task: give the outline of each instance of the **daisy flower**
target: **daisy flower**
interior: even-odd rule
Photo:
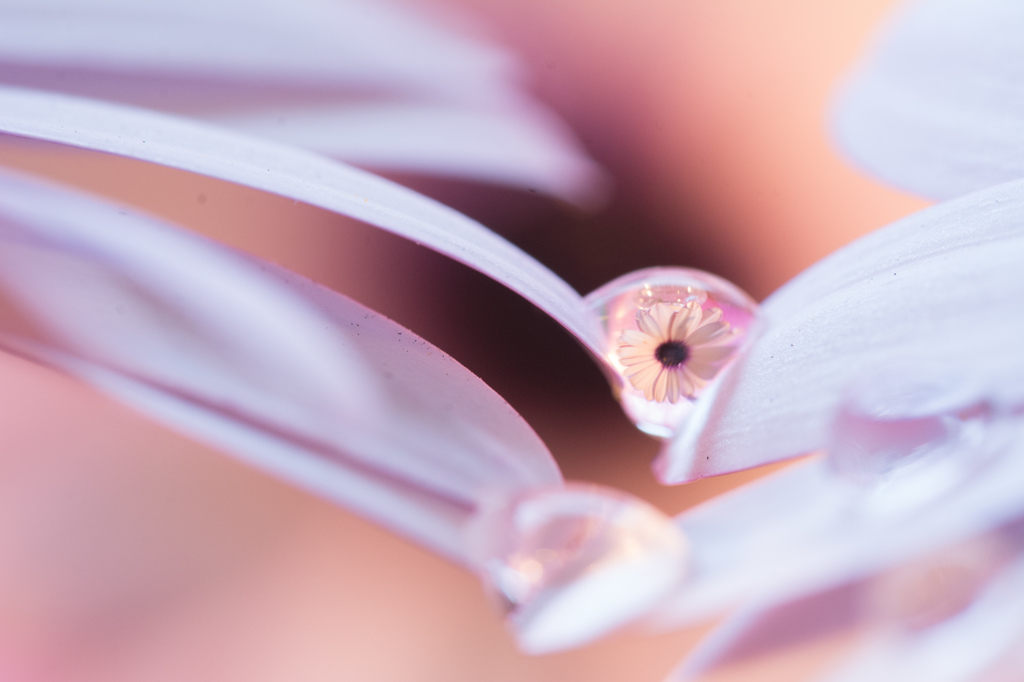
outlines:
[[[693,302],[681,306],[659,301],[648,310],[639,310],[636,315],[637,330],[627,329],[622,332],[617,353],[619,361],[626,367],[625,374],[634,388],[643,391],[646,399],[674,403],[680,399],[692,397],[714,378],[735,351],[735,347],[725,345],[737,335],[729,323],[722,320],[722,310],[718,308],[703,309]]]

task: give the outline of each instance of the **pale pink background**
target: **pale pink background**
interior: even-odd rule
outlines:
[[[571,653],[529,659],[519,654],[473,577],[380,529],[161,428],[68,380],[4,355],[0,370],[0,680],[43,682],[302,681],[533,682],[566,680],[656,682],[691,648],[706,626],[656,637],[628,636]],[[888,4],[888,0],[452,0],[446,7],[479,11],[485,32],[518,49],[535,75],[535,90],[568,119],[594,154],[619,179],[619,195],[604,214],[591,218],[531,195],[408,179],[504,231],[584,290],[635,267],[670,263],[713,269],[761,298],[822,256],[854,238],[925,204],[880,186],[843,164],[828,142],[824,117],[833,85]],[[0,161],[75,184],[137,206],[298,270],[378,308],[452,353],[508,397],[544,438],[570,478],[598,481],[634,492],[673,514],[752,475],[744,474],[673,489],[657,487],[647,468],[657,445],[634,431],[619,414],[594,367],[557,327],[482,278],[408,244],[314,209],[204,178],[106,157],[2,140]],[[738,668],[715,680],[795,681],[849,643],[846,636]]]

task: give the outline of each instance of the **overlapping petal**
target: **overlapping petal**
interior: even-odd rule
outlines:
[[[690,681],[766,655],[860,625],[870,626],[848,655],[824,675],[813,678],[822,682],[880,682],[914,679],[942,682],[1008,682],[1019,678],[1020,666],[1019,644],[1024,636],[1024,609],[1020,608],[1024,573],[1020,554],[994,566],[979,566],[979,573],[988,572],[992,575],[952,575],[946,583],[926,587],[946,588],[952,595],[933,595],[938,602],[945,596],[955,600],[959,589],[975,589],[968,603],[954,605],[955,611],[937,622],[915,627],[887,619],[877,612],[887,606],[877,604],[882,583],[892,576],[881,575],[786,602],[753,603],[743,608],[709,638],[669,677],[672,682]],[[975,585],[957,585],[957,580],[979,580]],[[915,577],[925,582],[930,576],[920,575]],[[925,589],[925,585],[903,587]],[[1019,537],[1019,528],[1012,533]]]
[[[761,334],[745,356],[727,370],[720,383],[703,396],[687,426],[662,454],[657,468],[664,482],[675,483],[743,469],[824,448],[832,419],[847,388],[860,377],[906,363],[932,374],[953,371],[1006,402],[1024,403],[1024,357],[1019,348],[1024,329],[1024,302],[1020,264],[1024,259],[1024,182],[1013,182],[922,211],[852,243],[811,267],[763,302]]]
[[[90,0],[86,3],[63,0],[4,0],[0,5],[0,82],[126,103],[220,123],[248,133],[295,144],[368,167],[465,177],[541,190],[582,204],[600,200],[605,179],[563,123],[524,91],[522,70],[513,56],[415,12],[380,2],[308,0],[286,3],[263,0],[240,2]]]
[[[78,199],[12,179],[3,180],[0,273],[8,316],[2,342],[8,349],[72,372],[156,416],[399,530],[441,553],[466,562],[460,530],[484,494],[560,484],[557,469],[528,427],[478,381],[433,347],[357,305],[267,264]],[[906,363],[918,377],[949,370],[956,382],[969,376],[975,402],[919,415],[924,420],[962,417],[983,402],[1011,413],[1024,403],[1024,307],[1018,271],[1024,255],[1024,183],[1011,183],[921,213],[861,240],[810,269],[767,301],[758,341],[699,402],[693,420],[662,454],[658,473],[672,484],[780,460],[831,445],[843,398],[857,382]],[[264,137],[274,137],[371,165],[458,171],[493,180],[541,178],[553,192],[572,197],[588,171],[545,114],[491,81],[509,65],[493,54],[478,71],[461,46],[423,45],[432,58],[421,65],[374,62],[379,69],[357,74],[344,59],[319,63],[321,51],[358,47],[311,41],[278,62],[261,53],[269,5],[255,4],[251,23],[225,43],[168,57],[167,45],[143,40],[161,22],[193,37],[192,21],[216,28],[218,10],[192,3],[141,10],[126,1],[107,0],[111,18],[89,15],[112,33],[108,47],[90,41],[8,42],[7,81],[38,86],[55,74],[49,67],[84,58],[65,93],[112,96],[103,88],[126,87],[115,99],[155,107],[159,89],[212,63],[215,79],[182,81],[169,108]],[[662,626],[690,621],[752,599],[754,606],[687,670],[701,670],[784,607],[815,593],[830,604],[873,573],[1020,517],[1024,454],[1015,436],[1003,452],[974,467],[964,489],[940,489],[942,505],[895,509],[845,482],[835,460],[808,462],[680,517],[693,551],[691,580],[656,616]],[[480,270],[533,301],[599,354],[598,335],[577,294],[551,272],[472,221],[409,191],[318,156],[170,116],[63,95],[6,87],[0,89],[0,128],[7,133],[133,157],[223,178],[341,212],[411,238]],[[884,51],[881,64],[902,63],[852,95],[843,134],[868,156],[882,149],[886,177],[921,180],[914,188],[944,197],[1017,175],[1018,149],[992,150],[976,137],[962,146],[950,131],[965,120],[973,131],[983,114],[962,109],[950,115],[934,97],[935,78],[903,86],[930,52],[906,49]],[[639,324],[647,334],[694,334],[693,373],[710,379],[731,349],[716,346],[726,327],[666,316]],[[455,129],[475,132],[464,147],[432,148],[429,139],[393,135],[412,120],[445,137]],[[1001,85],[975,82],[968,59],[959,105],[997,102]],[[48,35],[65,18],[10,3],[35,32]],[[213,89],[219,79],[240,81],[243,86],[203,105],[175,96]],[[360,86],[423,99],[418,107],[366,100]],[[347,78],[358,102],[337,104],[319,98]],[[948,2],[949,16],[911,29],[933,37],[960,9]],[[504,146],[496,163],[475,140],[488,140],[497,130]],[[436,76],[447,58],[465,71],[443,84]],[[292,89],[305,92],[285,107],[266,95]],[[139,57],[139,74],[123,73],[125,53]],[[676,384],[660,386],[661,397],[687,390]],[[271,74],[269,89],[245,81]],[[159,88],[138,90],[156,72]],[[622,364],[636,366],[637,352],[629,351]],[[534,115],[537,126],[515,127]],[[921,109],[936,109],[921,125]],[[870,656],[885,655],[885,641]]]
[[[885,637],[862,656],[913,667],[927,661],[915,652],[947,630],[962,634],[977,630],[980,617],[987,643],[1006,640],[988,659],[1007,653],[1020,634],[1017,626],[1008,627],[987,605],[989,590],[1004,590],[1002,578],[991,578],[1009,558],[1022,556],[1021,528],[1024,506],[1019,492],[1024,484],[1024,442],[1015,393],[950,368],[945,378],[927,373],[934,367],[911,365],[886,377],[866,377],[845,399],[832,423],[828,457],[802,463],[681,515],[678,520],[692,542],[692,565],[689,583],[661,613],[662,626],[687,622],[730,608],[741,607],[677,672],[673,679],[692,680],[713,669],[860,624],[892,626],[904,633]],[[906,592],[921,588],[932,565],[944,572],[950,559],[968,564],[965,575],[947,579],[917,603]],[[919,607],[930,609],[938,604],[937,625],[903,627],[885,622],[885,617],[920,620]],[[973,657],[980,649],[957,647],[945,654],[949,672],[964,664],[977,673]],[[862,662],[853,663],[843,679],[884,679],[860,674]],[[938,679],[920,672],[913,679]],[[981,609],[988,616],[970,616]]]
[[[189,120],[138,109],[62,95],[0,86],[0,132],[126,156],[216,177],[302,201],[364,221],[420,243],[479,270],[533,302],[599,355],[597,324],[587,310],[577,292],[540,263],[483,226],[456,211],[387,180],[303,150],[237,134]]]
[[[840,146],[854,161],[879,178],[931,198],[946,199],[1024,177],[1024,97],[1020,88],[1024,78],[1024,43],[1019,39],[1024,28],[1024,6],[1013,0],[919,0],[901,8],[842,93],[833,119]]]
[[[824,459],[801,464],[724,496],[677,518],[692,543],[693,559],[691,578],[675,604],[667,606],[663,614],[669,621],[686,622],[747,602],[783,601],[846,583],[1004,524],[1019,516],[1024,508],[1018,492],[1024,484],[1024,445],[1013,441],[997,459],[973,475],[958,490],[946,491],[940,502],[906,510],[890,511],[880,499],[887,491],[862,490],[845,483]]]
[[[443,352],[399,326],[352,301],[279,268],[158,222],[72,192],[5,174],[0,177],[0,294],[3,348],[78,376],[173,426],[378,521],[446,556],[466,562],[461,529],[484,494],[560,484],[561,476],[543,444],[509,405]]]
[[[835,671],[821,677],[819,682],[894,682],[916,679],[938,682],[1011,682],[1020,678],[1020,643],[1024,637],[1024,558],[1018,557],[1010,567],[1004,569],[964,611],[943,622],[919,632],[910,632],[893,628],[874,633],[846,660],[840,663]]]

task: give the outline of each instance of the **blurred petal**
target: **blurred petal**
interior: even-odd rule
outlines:
[[[525,297],[554,318],[596,354],[600,355],[597,326],[577,292],[540,263],[478,223],[430,199],[382,178],[298,149],[235,134],[190,121],[151,112],[55,94],[0,86],[0,131],[140,159],[230,181],[285,196],[362,220],[424,245],[475,268]]]
[[[566,126],[524,92],[520,65],[511,55],[438,24],[412,9],[361,0],[240,1],[152,0],[142,3],[120,0],[4,0],[0,5],[0,80],[6,83],[122,102],[220,122],[371,167],[455,175],[539,190],[582,203],[598,201],[605,181]],[[366,118],[378,114],[367,127]]]
[[[1022,564],[1019,558],[1008,568],[1004,567],[983,585],[964,609],[945,620],[926,628],[908,629],[897,623],[879,623],[877,615],[872,613],[870,603],[878,578],[858,581],[789,601],[749,604],[729,618],[697,647],[669,679],[675,682],[695,680],[729,666],[835,634],[873,620],[876,627],[861,650],[836,674],[827,676],[828,682],[885,682],[889,680],[924,680],[939,682],[966,682],[978,679],[978,674],[1005,656],[1024,635],[1024,610],[1015,606],[1021,599]],[[938,590],[956,589],[954,576],[940,574],[932,577]],[[925,586],[903,584],[902,588],[922,590]],[[918,580],[927,580],[927,575],[917,575]],[[937,592],[934,597],[941,599],[946,595]]]
[[[144,4],[128,0],[3,0],[0,57],[15,75],[21,66],[40,85],[86,93],[95,82],[85,78],[91,72],[109,72],[138,78],[147,72],[157,76],[198,79],[197,88],[205,80],[236,80],[253,84],[268,82],[290,87],[355,88],[388,92],[425,93],[479,101],[504,93],[504,83],[516,74],[517,66],[507,54],[432,24],[410,10],[384,2],[300,0],[285,3],[274,0],[148,0]],[[73,69],[60,79],[57,69]]]
[[[945,199],[1024,177],[1024,123],[1024,5],[1014,0],[918,0],[899,12],[842,94],[835,113],[835,130],[841,146],[857,164],[884,180],[932,198]]]
[[[1020,679],[1019,669],[1006,676],[989,677],[982,675],[996,666],[1000,660],[1017,650],[1024,633],[1024,560],[1020,560],[997,577],[968,609],[944,622],[920,632],[878,632],[837,672],[823,677],[821,682],[902,682],[906,680],[927,680],[931,682],[974,682],[980,679],[1009,681]]]
[[[664,607],[661,615],[665,624],[680,624],[704,617],[749,600],[780,603],[815,592],[821,592],[1001,526],[1018,517],[1024,509],[1024,439],[1015,418],[990,427],[995,437],[977,451],[969,447],[963,456],[981,460],[980,468],[940,498],[914,509],[883,504],[887,495],[900,495],[903,489],[887,490],[885,483],[866,489],[842,479],[823,458],[800,464],[679,515],[678,521],[691,542],[692,564],[691,576],[675,600]],[[990,446],[999,450],[993,459],[983,450]]]
[[[1024,328],[1021,264],[1024,260],[1024,182],[1017,181],[917,213],[855,242],[817,263],[767,299],[761,308],[762,326],[759,338],[700,401],[685,430],[667,446],[656,465],[663,482],[676,483],[747,468],[820,449],[826,445],[831,424],[844,391],[860,377],[903,365],[969,378],[979,395],[989,395],[1006,404],[1024,404],[1024,354],[1019,351]]]
[[[751,603],[731,615],[693,650],[686,659],[669,677],[667,682],[689,682],[722,668],[844,630],[859,621],[861,616],[862,584],[856,583],[781,604]]]
[[[526,103],[502,110],[461,108],[434,103],[394,102],[266,109],[204,116],[205,120],[258,137],[272,139],[322,153],[365,168],[467,178],[539,190],[589,207],[600,202],[606,186],[598,168],[571,143],[571,132],[547,112]]]
[[[169,226],[67,191],[10,176],[0,176],[0,318],[3,322],[0,344],[9,350],[76,375],[164,422],[385,524],[443,554],[465,562],[462,529],[484,494],[560,484],[560,475],[547,450],[525,422],[498,396],[451,358],[408,331],[349,300],[279,268]]]

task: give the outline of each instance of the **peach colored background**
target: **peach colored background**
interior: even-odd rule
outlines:
[[[0,656],[0,680],[114,682],[322,680],[443,682],[658,681],[690,649],[705,627],[654,637],[626,636],[574,652],[532,659],[518,654],[474,578],[382,530],[152,424],[76,383],[5,356],[0,363]],[[485,31],[520,51],[534,75],[536,91],[562,113],[619,183],[618,197],[601,215],[588,216],[537,197],[463,184],[408,180],[505,232],[584,291],[632,268],[664,263],[713,269],[762,298],[809,264],[850,240],[925,204],[881,187],[845,165],[829,145],[824,121],[831,89],[886,6],[887,0],[517,0],[452,0],[444,8],[479,12]],[[310,275],[386,313],[451,352],[508,398],[541,434],[569,476],[623,487],[674,513],[754,475],[748,473],[673,489],[657,487],[646,468],[657,446],[625,424],[594,367],[554,324],[485,279],[399,240],[302,205],[208,179],[112,158],[1,139],[0,162],[57,178],[145,209]],[[715,680],[798,680],[843,647],[841,638],[745,665]]]

